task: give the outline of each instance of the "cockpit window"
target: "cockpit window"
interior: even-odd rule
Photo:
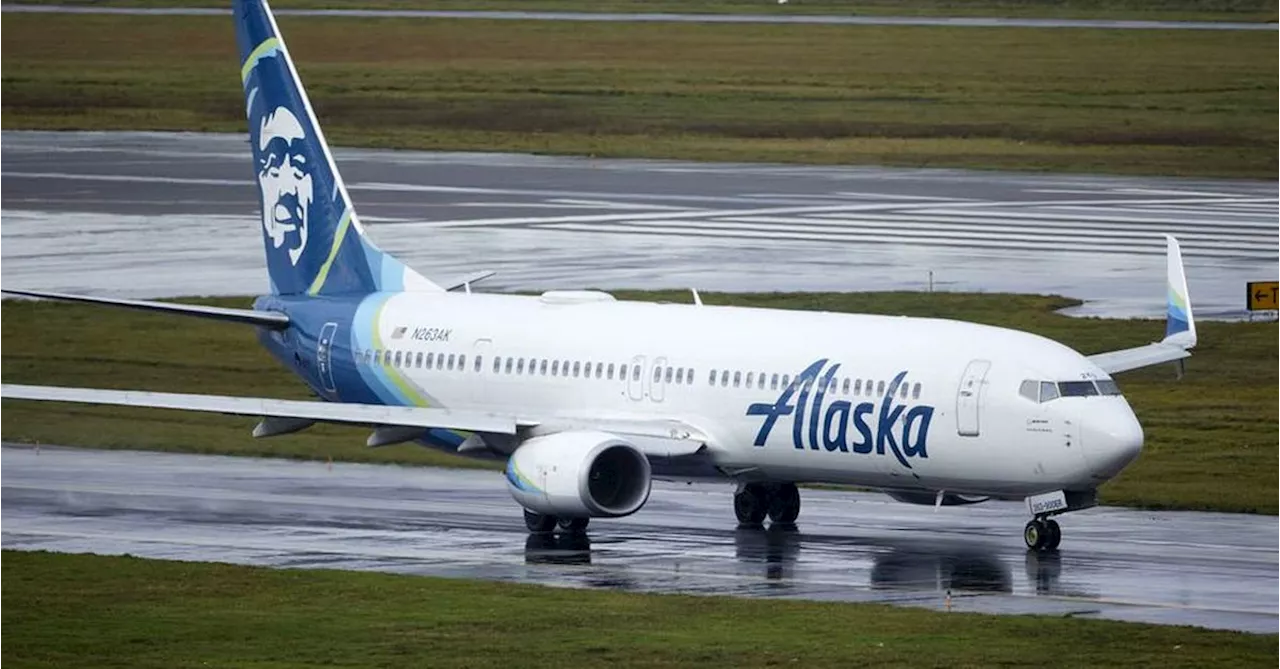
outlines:
[[[1033,402],[1039,402],[1038,393],[1039,382],[1032,380],[1025,380],[1020,384],[1019,394]]]
[[[1082,380],[1084,381],[1066,381],[1058,383],[1059,391],[1063,397],[1077,397],[1098,395],[1098,391],[1092,381]]]
[[[1101,395],[1122,395],[1115,381],[1111,379],[1100,379],[1095,382]]]
[[[1050,382],[1041,382],[1039,400],[1041,402],[1045,402],[1057,399],[1060,395],[1057,384]]]

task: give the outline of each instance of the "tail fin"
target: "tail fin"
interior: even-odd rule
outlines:
[[[234,0],[234,12],[250,137],[261,204],[261,225],[273,293],[323,295],[412,290],[437,291],[441,289],[375,246],[365,235],[266,0]]]
[[[1172,235],[1165,235],[1167,242],[1167,311],[1166,334],[1164,342],[1178,345],[1186,349],[1194,347],[1198,341],[1179,243]]]

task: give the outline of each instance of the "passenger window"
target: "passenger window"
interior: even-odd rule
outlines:
[[[449,354],[447,362],[447,369],[451,371],[454,369],[455,358],[455,354]]]
[[[514,362],[513,358],[508,357],[505,362],[504,369],[504,373],[509,374],[513,373]]]
[[[668,384],[672,382],[673,368],[667,367],[664,374],[664,382]]]
[[[684,368],[677,368],[675,374],[675,382],[678,384],[684,384]]]
[[[465,371],[465,364],[466,358],[465,354],[460,354],[458,358],[457,365],[457,371]]]
[[[771,374],[770,383],[770,390],[778,390],[779,376],[777,373]]]
[[[518,358],[516,365],[516,374],[523,374],[524,370],[525,358]]]
[[[749,388],[753,385],[754,376],[754,372],[748,372],[746,376],[746,387]]]
[[[876,396],[883,396],[885,389],[885,381],[881,381],[877,383],[877,387]]]
[[[602,378],[603,376],[604,363],[596,363],[595,370],[595,377],[598,379]]]
[[[414,367],[421,368],[423,364],[423,352],[417,352],[415,358]]]
[[[899,395],[900,399],[907,399],[909,388],[908,389],[909,384],[905,383],[901,383],[899,390]]]
[[[1038,396],[1040,383],[1033,380],[1025,380],[1020,384],[1019,393],[1021,396],[1034,402],[1039,402]]]
[[[640,379],[641,369],[640,365],[633,365],[632,368],[632,381],[639,381]]]
[[[912,392],[912,399],[919,399],[921,391],[921,384],[917,382],[914,384]]]
[[[483,356],[477,355],[474,362],[474,371],[478,373],[482,370],[482,360]]]
[[[400,367],[402,362],[402,351],[396,350],[394,357],[394,366]]]
[[[574,361],[572,367],[572,374],[574,378],[578,378],[580,374],[581,368],[581,363],[577,361]]]
[[[656,366],[653,371],[654,371],[652,380],[655,382],[661,381],[662,369]]]
[[[710,385],[714,386],[716,382],[717,372],[715,369],[710,370],[709,383]]]
[[[628,372],[628,365],[624,364],[620,364],[618,368],[618,380],[626,380]]]
[[[788,388],[790,384],[790,380],[789,375],[783,374],[781,378],[781,387],[784,389]]]
[[[741,376],[741,372],[735,371],[733,374],[733,387],[738,388],[740,385]]]
[[[1058,398],[1059,396],[1057,385],[1051,382],[1040,382],[1040,391],[1039,402],[1045,402],[1050,401]]]
[[[495,373],[499,373],[501,369],[502,358],[499,356],[494,356],[493,371]]]
[[[541,359],[539,363],[539,375],[543,376],[547,376],[548,366],[548,359]]]
[[[427,353],[425,361],[425,366],[429,369],[433,367],[434,361],[434,353]]]
[[[842,394],[847,395],[850,393],[851,385],[851,380],[848,378],[844,378],[842,386]]]
[[[609,363],[606,369],[606,376],[607,380],[613,380],[614,376],[615,369],[615,365],[613,363]]]
[[[730,373],[728,370],[723,370],[721,376],[721,387],[727,387]]]
[[[691,384],[694,382],[694,368],[687,368],[686,379],[686,383]]]
[[[559,361],[554,359],[551,363],[551,376],[559,376]]]

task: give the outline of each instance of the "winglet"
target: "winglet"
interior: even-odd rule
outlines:
[[[1167,242],[1167,312],[1166,335],[1163,342],[1189,349],[1197,344],[1197,336],[1182,258],[1178,241],[1172,235],[1165,235]]]

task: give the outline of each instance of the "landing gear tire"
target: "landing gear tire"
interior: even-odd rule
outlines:
[[[527,510],[524,510],[524,519],[528,530],[533,533],[549,533],[553,531],[557,524],[557,517],[553,515],[541,514]]]
[[[1058,523],[1052,519],[1045,519],[1044,523],[1049,534],[1048,538],[1045,545],[1045,550],[1052,551],[1058,549],[1062,536],[1062,532]]]
[[[589,524],[590,518],[586,517],[580,518],[560,518],[558,521],[558,526],[562,532],[575,534],[584,532]]]
[[[770,497],[768,507],[768,515],[773,524],[782,525],[791,525],[795,523],[801,508],[801,499],[797,486],[793,484],[780,484]]]
[[[756,483],[742,485],[734,497],[734,509],[740,527],[757,527],[761,525],[768,512],[769,506],[769,499],[768,490],[765,485]]]
[[[1051,519],[1032,519],[1024,529],[1024,541],[1028,549],[1039,551],[1051,551],[1057,548],[1061,540],[1061,529],[1057,522]]]

